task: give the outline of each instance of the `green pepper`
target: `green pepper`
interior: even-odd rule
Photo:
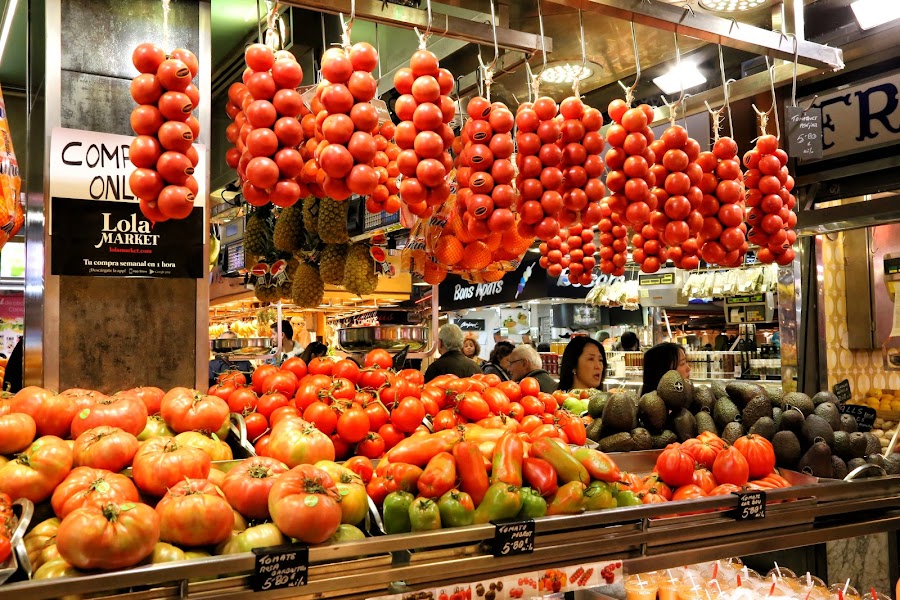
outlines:
[[[437,504],[439,509],[441,522],[444,527],[459,527],[473,524],[474,520],[474,504],[470,495],[457,489],[453,489],[442,495]]]
[[[637,506],[642,505],[642,501],[630,490],[625,490],[618,492],[615,498],[617,507],[630,506]]]
[[[605,482],[599,481],[593,481],[584,492],[583,505],[584,509],[588,511],[616,508],[617,504],[612,492],[610,485]]]
[[[584,511],[583,502],[585,485],[578,481],[572,481],[561,486],[553,497],[547,511],[547,515],[572,514],[577,514]]]
[[[421,531],[431,531],[441,529],[441,517],[438,505],[434,500],[420,497],[415,499],[409,507],[408,514],[411,525],[412,532]]]
[[[590,483],[590,475],[585,468],[568,449],[556,443],[550,438],[543,437],[535,440],[531,447],[531,455],[544,460],[552,465],[561,481],[567,483],[575,481],[580,482],[585,486]]]
[[[402,533],[406,533],[411,531],[411,524],[409,512],[415,498],[412,494],[404,491],[395,491],[388,494],[385,499],[383,506],[384,524],[385,532],[389,534]]]
[[[547,513],[547,503],[537,490],[525,487],[520,489],[520,495],[522,502],[522,506],[516,518],[527,519],[531,519],[545,516]]]
[[[620,470],[610,457],[604,453],[594,449],[583,447],[574,450],[574,456],[588,472],[592,479],[612,483],[619,481],[621,478]]]
[[[522,501],[518,487],[501,482],[496,482],[489,487],[482,502],[475,511],[475,523],[486,523],[495,521],[515,518],[522,507]]]

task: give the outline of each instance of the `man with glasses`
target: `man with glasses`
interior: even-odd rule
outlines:
[[[532,346],[524,344],[516,347],[509,356],[504,359],[502,366],[510,375],[511,379],[518,382],[527,377],[533,377],[539,382],[541,392],[550,393],[556,391],[558,383],[547,371],[542,368],[542,360],[537,350]]]

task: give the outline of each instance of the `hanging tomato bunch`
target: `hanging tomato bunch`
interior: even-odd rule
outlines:
[[[524,103],[519,106],[516,117],[516,143],[518,151],[516,160],[519,173],[516,183],[520,193],[517,208],[520,218],[519,231],[525,237],[534,237],[547,241],[558,235],[560,230],[559,219],[563,206],[562,188],[564,175],[560,166],[562,159],[562,150],[559,145],[561,134],[560,123],[557,119],[558,107],[555,101],[548,97],[540,97],[533,103]]]
[[[579,225],[589,228],[597,225],[601,217],[600,201],[606,196],[606,188],[601,179],[605,167],[601,154],[604,147],[604,140],[600,131],[603,124],[602,114],[596,108],[586,107],[578,97],[568,97],[561,102],[559,108],[560,133],[557,145],[560,149],[560,159],[558,166],[564,176],[559,190],[562,196],[563,207],[560,213],[560,224],[567,227]]]
[[[588,286],[594,281],[592,272],[596,264],[596,246],[594,242],[594,230],[581,224],[574,224],[567,228],[561,229],[560,234],[541,244],[540,249],[542,255],[539,263],[551,277],[558,277],[562,275],[564,269],[568,269],[567,277],[570,283]],[[598,211],[602,210],[598,204]]]
[[[421,47],[411,57],[410,66],[399,69],[394,78],[394,86],[401,95],[396,100],[394,110],[401,123],[397,125],[394,138],[400,149],[397,159],[397,167],[402,177],[399,188],[400,198],[414,215],[421,217],[429,215],[450,196],[450,186],[445,176],[453,169],[453,161],[448,151],[453,143],[455,135],[449,125],[455,114],[455,105],[448,95],[452,91],[454,83],[452,74],[446,69],[440,68],[437,56]]]
[[[629,224],[637,230],[649,221],[650,213],[656,209],[655,199],[649,191],[659,183],[651,170],[658,158],[649,145],[656,139],[648,124],[653,120],[653,109],[645,104],[631,109],[624,100],[618,99],[611,102],[608,108],[609,115],[613,122],[607,131],[607,141],[611,147],[606,154],[606,165],[609,170],[606,182],[610,192],[609,207],[613,213],[618,215],[623,224]]]
[[[599,235],[598,239],[599,243],[600,269],[603,273],[619,276],[624,275],[627,258],[627,226],[623,223],[619,214],[614,212],[610,206],[611,197],[600,200],[600,208],[601,218],[598,225]]]
[[[376,171],[378,175],[378,184],[372,194],[366,200],[366,211],[372,213],[379,213],[383,211],[391,214],[395,213],[400,209],[399,186],[397,179],[399,172],[396,161],[400,151],[399,147],[393,142],[395,127],[391,121],[386,121],[380,128],[374,138],[377,150],[373,162]]]
[[[199,90],[192,82],[199,69],[197,58],[191,51],[182,48],[176,49],[167,57],[163,50],[151,43],[142,43],[135,48],[131,59],[140,74],[132,80],[130,88],[132,97],[139,106],[133,110],[130,119],[132,127],[137,136],[130,145],[129,158],[136,168],[129,177],[130,190],[139,198],[142,213],[153,223],[174,219],[183,219],[191,214],[199,185],[193,174],[200,157],[192,144],[199,134],[199,121],[192,113],[199,103]]]
[[[744,154],[744,164],[748,169],[744,177],[744,182],[747,189],[746,205],[750,208],[746,219],[750,227],[748,238],[750,242],[760,246],[757,256],[759,262],[767,264],[776,262],[780,265],[789,265],[796,256],[792,246],[796,240],[795,226],[798,219],[793,209],[797,200],[791,193],[795,182],[787,168],[788,154],[779,147],[778,139],[771,135],[763,135],[757,139],[756,148]]]
[[[243,111],[242,104],[244,97],[249,94],[245,84],[237,82],[229,87],[225,110],[231,122],[226,129],[226,138],[231,146],[226,152],[225,160],[230,169],[237,170],[246,145],[240,138],[241,127],[246,123],[246,116]]]
[[[699,187],[703,195],[699,210],[704,219],[702,227],[697,239],[701,247],[701,257],[709,264],[731,267],[740,266],[747,251],[744,196],[743,176],[737,154],[738,150],[736,142],[727,136],[715,140],[712,152],[702,152],[696,161],[703,171]]]

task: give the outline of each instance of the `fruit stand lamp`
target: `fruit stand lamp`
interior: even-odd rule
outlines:
[[[556,84],[572,83],[577,80],[581,81],[590,77],[593,75],[593,70],[589,67],[576,64],[564,63],[549,67],[543,70],[540,75],[541,79],[547,83]]]
[[[700,0],[700,6],[710,11],[723,12],[740,12],[757,9],[767,4],[771,4],[771,0]]]
[[[849,4],[859,24],[861,29],[866,30],[900,18],[900,3],[894,2],[883,2],[880,0],[857,0]]]
[[[658,87],[666,94],[671,94],[701,85],[707,81],[706,77],[700,72],[696,64],[690,62],[682,61],[680,65],[674,66],[667,72],[659,77],[653,78],[653,83]]]

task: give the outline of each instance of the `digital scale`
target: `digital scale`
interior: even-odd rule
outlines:
[[[775,308],[774,301],[774,295],[771,291],[766,293],[744,296],[725,297],[725,315],[727,324],[768,323],[775,321],[774,312]]]

